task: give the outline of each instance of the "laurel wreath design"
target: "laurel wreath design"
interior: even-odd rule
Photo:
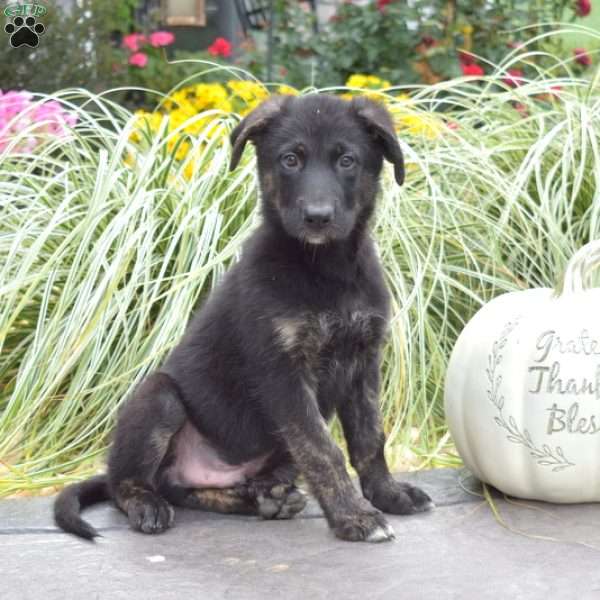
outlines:
[[[521,432],[513,415],[506,418],[503,413],[505,398],[501,391],[502,375],[497,373],[498,366],[502,363],[502,352],[507,342],[508,337],[519,323],[519,316],[513,321],[509,321],[504,327],[498,339],[493,343],[491,352],[488,356],[488,366],[486,370],[489,387],[487,391],[488,398],[494,405],[498,411],[498,415],[494,419],[497,425],[507,432],[507,438],[510,442],[526,446],[531,456],[535,458],[538,465],[546,467],[551,467],[553,472],[560,471],[575,465],[565,457],[562,447],[556,446],[554,450],[547,444],[543,444],[541,448],[535,445],[529,432],[526,428]]]

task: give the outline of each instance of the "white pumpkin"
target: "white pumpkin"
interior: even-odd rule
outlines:
[[[561,294],[546,288],[506,293],[494,299],[477,312],[461,333],[451,355],[445,385],[445,407],[449,428],[464,463],[477,477],[504,492],[518,497],[556,502],[584,502],[600,500],[600,289],[586,289],[590,272],[600,261],[600,240],[583,246],[568,264]]]

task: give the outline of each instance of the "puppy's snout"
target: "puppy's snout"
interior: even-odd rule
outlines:
[[[325,205],[309,205],[304,208],[303,215],[304,222],[311,227],[320,228],[324,227],[330,224],[334,216],[334,210],[333,206]]]

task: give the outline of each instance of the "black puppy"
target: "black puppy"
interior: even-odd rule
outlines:
[[[290,518],[305,506],[305,496],[293,484],[302,473],[319,502],[334,533],[342,539],[375,542],[395,537],[380,511],[408,515],[434,506],[424,491],[393,479],[384,460],[384,438],[378,405],[380,351],[387,325],[389,300],[378,258],[366,226],[374,208],[383,158],[393,163],[397,184],[404,182],[403,158],[389,114],[381,105],[361,97],[348,102],[325,94],[302,97],[271,97],[245,118],[232,133],[232,169],[236,168],[247,140],[256,145],[262,200],[263,222],[246,243],[243,255],[193,318],[181,343],[171,352],[162,368],[145,379],[121,409],[108,462],[108,474],[66,488],[56,500],[55,517],[60,528],[90,539],[98,533],[78,516],[81,508],[109,497],[127,514],[132,528],[148,533],[162,532],[174,523],[172,504],[215,511],[260,515],[266,518]],[[343,427],[352,463],[358,473],[364,497],[356,491],[346,471],[344,457],[328,431],[327,422],[336,410]]]

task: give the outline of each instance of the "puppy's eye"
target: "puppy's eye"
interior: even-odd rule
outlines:
[[[342,155],[339,160],[338,162],[339,166],[345,169],[348,169],[354,166],[355,162],[354,158],[350,155]]]
[[[288,153],[282,156],[281,161],[284,167],[292,169],[298,167],[300,162],[298,156],[292,153]]]

